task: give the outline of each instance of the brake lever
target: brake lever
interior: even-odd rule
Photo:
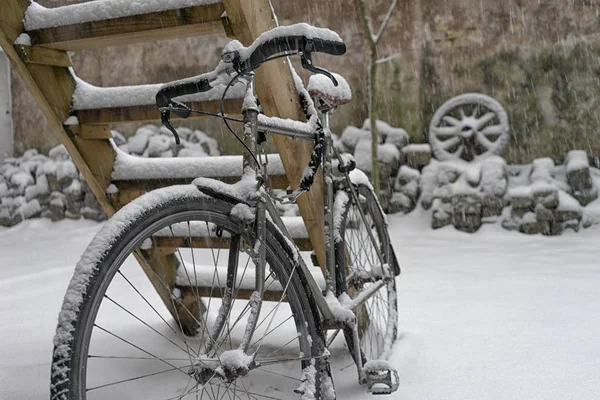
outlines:
[[[174,106],[177,108],[170,108],[170,111],[172,111],[178,116],[181,118],[188,118],[191,114],[191,109],[185,105],[185,104],[175,100],[170,100],[169,107]]]
[[[162,110],[161,111],[161,123],[168,129],[172,132],[175,138],[175,141],[178,146],[180,143],[180,139],[178,134],[174,127],[171,125],[170,120],[170,110],[168,109],[164,109]]]
[[[338,87],[338,82],[332,74],[327,70],[325,68],[314,66],[312,60],[312,52],[314,45],[313,40],[307,38],[304,49],[301,55],[301,64],[303,68],[308,70],[314,73],[322,74],[326,76],[331,80],[335,87]]]

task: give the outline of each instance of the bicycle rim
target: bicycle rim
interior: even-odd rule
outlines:
[[[79,316],[74,327],[67,387],[70,399],[123,398],[166,399],[261,398],[298,398],[294,392],[306,378],[319,379],[319,368],[314,368],[315,341],[319,340],[320,330],[311,299],[305,294],[300,277],[288,255],[271,235],[267,239],[267,276],[264,287],[272,293],[273,302],[263,302],[258,322],[247,353],[236,351],[243,337],[252,306],[253,259],[249,254],[255,242],[244,224],[229,219],[230,205],[201,199],[202,205],[173,204],[150,210],[109,249],[86,292]],[[223,284],[226,280],[227,264],[237,264],[237,276],[231,289],[236,294],[230,305],[224,304]],[[169,260],[178,266],[173,285],[169,284],[162,270],[152,272],[157,260]],[[169,288],[169,300],[161,299],[148,277]],[[244,372],[238,370],[248,367],[248,354],[261,366]],[[57,390],[66,384],[54,381],[55,398],[61,398]],[[146,274],[135,259],[134,252],[144,260]],[[54,362],[53,380],[60,367],[60,362]],[[208,233],[210,246],[193,243],[207,240]],[[225,369],[236,377],[226,379]],[[178,313],[168,311],[177,307]]]
[[[336,200],[337,213],[341,214],[341,221],[336,242],[336,258],[338,277],[338,296],[348,296],[353,299],[377,285],[382,285],[366,302],[355,311],[357,318],[358,330],[363,359],[363,363],[369,360],[385,359],[397,335],[397,310],[396,287],[393,269],[388,266],[397,264],[390,245],[382,211],[372,190],[364,185],[358,185],[354,188],[358,198],[358,204],[349,190],[338,192]],[[345,338],[354,357],[352,334],[351,330],[345,330]]]

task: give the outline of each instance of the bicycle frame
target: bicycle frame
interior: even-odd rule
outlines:
[[[253,156],[246,151],[243,157],[244,173],[254,173],[260,188],[260,199],[257,204],[255,229],[256,233],[256,239],[259,245],[255,255],[257,259],[256,278],[256,290],[262,299],[264,291],[264,281],[266,264],[265,227],[266,215],[292,244],[293,240],[263,184],[268,171],[266,164],[258,165]],[[334,193],[332,164],[333,150],[333,141],[329,125],[331,109],[322,110],[325,143],[323,155],[324,191],[324,207],[326,266],[322,269],[325,276],[326,286],[326,292],[335,294],[336,282],[336,270],[334,242],[334,220],[333,215]],[[260,145],[257,140],[258,131],[267,131],[307,140],[314,140],[316,136],[289,129],[276,128],[258,122],[258,116],[259,112],[256,97],[253,73],[248,78],[248,83],[242,112],[243,120],[244,144],[256,154],[260,154]],[[347,326],[353,329],[355,357],[359,379],[361,383],[365,380],[360,349],[356,318],[352,321],[342,321],[335,314],[301,256],[297,256],[298,266],[302,271],[307,281],[307,289],[311,292],[321,314],[325,329]],[[246,350],[251,339],[255,324],[249,324],[246,329],[245,341],[240,347]],[[373,295],[385,282],[380,281],[380,285],[374,285]],[[358,201],[358,194],[351,188],[352,196]],[[367,296],[355,306],[357,308],[371,296]],[[259,307],[252,310],[257,316],[260,311]],[[299,253],[298,247],[294,246],[291,250]],[[349,179],[347,172],[345,177]],[[256,320],[259,318],[248,318]]]

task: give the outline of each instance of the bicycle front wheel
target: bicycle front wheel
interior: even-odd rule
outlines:
[[[51,381],[51,399],[145,399],[298,398],[297,389],[320,398],[319,389],[328,378],[326,361],[323,357],[323,334],[313,298],[304,291],[304,278],[276,229],[267,229],[267,264],[263,300],[254,292],[255,282],[253,250],[256,244],[252,222],[238,208],[250,209],[244,205],[234,205],[202,195],[193,185],[157,190],[122,208],[100,231],[81,258],[67,292],[60,316],[55,341]],[[240,343],[249,342],[247,349],[240,349]]]
[[[336,192],[334,213],[339,225],[335,239],[337,282],[337,297],[345,295],[354,300],[364,296],[369,297],[355,311],[357,318],[358,329],[363,365],[366,361],[386,358],[397,335],[397,305],[395,275],[400,271],[388,234],[384,214],[372,189],[364,184],[353,185],[354,190],[347,188]],[[352,330],[346,329],[344,334],[351,353],[354,358],[354,344]]]

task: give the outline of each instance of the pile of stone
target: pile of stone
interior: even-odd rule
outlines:
[[[565,165],[556,166],[551,158],[543,158],[537,159],[533,162],[529,171],[525,170],[514,179],[519,182],[507,192],[511,207],[502,223],[504,228],[530,234],[558,235],[566,229],[579,230],[581,226],[587,227],[591,222],[582,221],[584,213],[584,207],[590,203],[598,197],[598,191],[591,174],[591,170],[586,153],[580,150],[573,150],[567,154]]]
[[[166,127],[149,124],[137,129],[135,134],[126,139],[119,132],[113,131],[113,137],[118,147],[123,151],[129,154],[145,157],[196,157],[219,156],[220,152],[218,142],[200,130],[194,130],[184,127],[178,127],[177,131],[180,138],[180,145],[176,144],[173,134]]]
[[[39,217],[49,218],[54,221],[66,218],[77,219],[82,217],[99,221],[106,219],[106,215],[85,182],[80,176],[74,164],[63,146],[57,146],[49,152],[48,156],[40,154],[34,149],[27,150],[22,157],[6,159],[0,167],[0,226],[10,227],[19,223],[24,219]]]
[[[376,124],[380,140],[378,147],[378,163],[380,182],[380,197],[384,210],[389,210],[391,206],[391,201],[394,190],[394,182],[399,170],[402,149],[409,144],[409,137],[406,131],[400,128],[393,127],[383,121],[377,120]],[[335,146],[342,152],[352,154],[358,167],[370,177],[372,173],[372,138],[370,120],[366,118],[361,129],[350,125],[343,131],[340,139],[335,142]]]
[[[52,148],[48,156],[39,153],[34,149],[27,150],[22,157],[6,159],[0,167],[0,226],[10,227],[19,223],[24,219],[39,217],[49,218],[55,221],[67,218],[76,219],[83,218],[101,221],[107,218],[105,213],[74,164],[63,145]],[[154,125],[147,125],[138,129],[135,134],[127,138],[116,131],[112,132],[115,143],[120,149],[130,154],[145,157],[200,157],[221,155],[217,141],[202,131],[179,127],[178,131],[182,144],[176,145],[172,133],[165,128]]]
[[[442,161],[432,160],[423,170],[420,178],[421,186],[421,205],[426,209],[432,209],[432,228],[436,229],[452,224],[456,229],[467,232],[473,232],[479,229],[482,223],[495,221],[502,213],[504,205],[504,198],[508,185],[508,176],[506,163],[504,159],[498,156],[492,156],[478,162],[469,163],[461,160]],[[404,186],[399,189],[404,191]]]

